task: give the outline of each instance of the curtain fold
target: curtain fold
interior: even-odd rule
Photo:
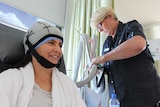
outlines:
[[[113,0],[76,0],[74,1],[73,12],[71,22],[71,26],[70,30],[68,48],[68,57],[66,65],[67,75],[68,73],[70,77],[72,77],[72,73],[75,72],[74,69],[77,57],[76,59],[76,57],[78,49],[78,47],[81,37],[80,39],[80,34],[86,34],[90,37],[92,37],[92,35],[97,35],[98,37],[98,45],[96,51],[96,56],[101,55],[103,43],[106,37],[106,36],[99,32],[95,30],[92,30],[90,26],[90,20],[91,16],[95,10],[99,7],[103,6],[107,6],[112,7],[113,5]],[[82,51],[82,55],[79,67],[78,74],[78,80],[80,80],[80,74],[81,76],[87,63],[86,50],[85,48],[80,51]],[[106,89],[103,96],[102,97],[103,100],[100,102],[102,102],[101,107],[106,107],[108,106],[106,102],[108,102],[108,93],[107,89]],[[107,77],[106,78],[107,80]]]
[[[95,34],[96,35],[98,36],[99,40],[98,48],[96,50],[97,55],[101,55],[101,51],[103,43],[104,39],[105,41],[106,36],[101,33],[97,32],[96,30],[92,30],[90,26],[90,19],[93,12],[99,7],[104,6],[108,6],[112,7],[112,4],[113,0],[75,0],[74,4],[72,17],[71,24],[71,25],[68,44],[68,59],[66,64],[67,72],[74,72],[73,71],[74,65],[76,61],[76,55],[78,44],[80,40],[80,33],[82,34],[86,34],[90,36],[90,37]],[[80,71],[84,70],[82,69],[85,64],[86,59],[85,56],[85,51],[81,60]],[[68,73],[70,74],[72,73]]]

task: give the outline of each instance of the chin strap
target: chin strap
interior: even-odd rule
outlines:
[[[61,58],[57,64],[54,64],[45,59],[44,57],[39,55],[35,49],[33,47],[29,41],[27,37],[26,43],[29,48],[29,51],[37,60],[43,67],[48,68],[58,67],[60,64],[61,60]]]

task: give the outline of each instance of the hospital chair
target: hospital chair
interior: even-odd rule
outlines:
[[[25,31],[19,30],[15,28],[7,26],[7,25],[0,23],[0,73],[5,70],[9,68],[16,67],[16,64],[20,62],[24,57],[25,53],[24,55],[23,39],[24,35],[25,35]],[[61,71],[65,74],[66,74],[66,70],[63,57],[62,55],[60,66],[57,68]]]

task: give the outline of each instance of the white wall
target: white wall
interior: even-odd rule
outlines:
[[[2,0],[0,1],[16,8],[21,10],[30,14],[46,20],[56,24],[61,27],[64,27],[65,23],[65,16],[66,4],[66,0]]]
[[[159,15],[160,7],[160,0],[114,0],[115,7],[115,11],[120,20],[125,22],[129,20],[136,19],[144,26],[146,26],[160,22],[160,13]]]

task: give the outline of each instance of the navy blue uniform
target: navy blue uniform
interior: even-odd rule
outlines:
[[[145,50],[139,54],[133,57],[121,60],[114,60],[106,62],[104,65],[105,72],[108,74],[109,88],[110,94],[115,91],[121,103],[121,107],[153,107],[160,99],[160,79],[157,74],[156,70],[154,66],[154,61],[148,48],[148,46],[147,45]],[[103,51],[102,53],[103,55],[112,50],[125,41],[131,38],[136,35],[141,35],[145,40],[146,38],[143,32],[142,26],[135,20],[132,21],[127,23],[125,23],[119,22],[118,29],[117,27],[117,32],[114,39],[113,40],[111,36],[108,36],[104,43],[103,47]]]

